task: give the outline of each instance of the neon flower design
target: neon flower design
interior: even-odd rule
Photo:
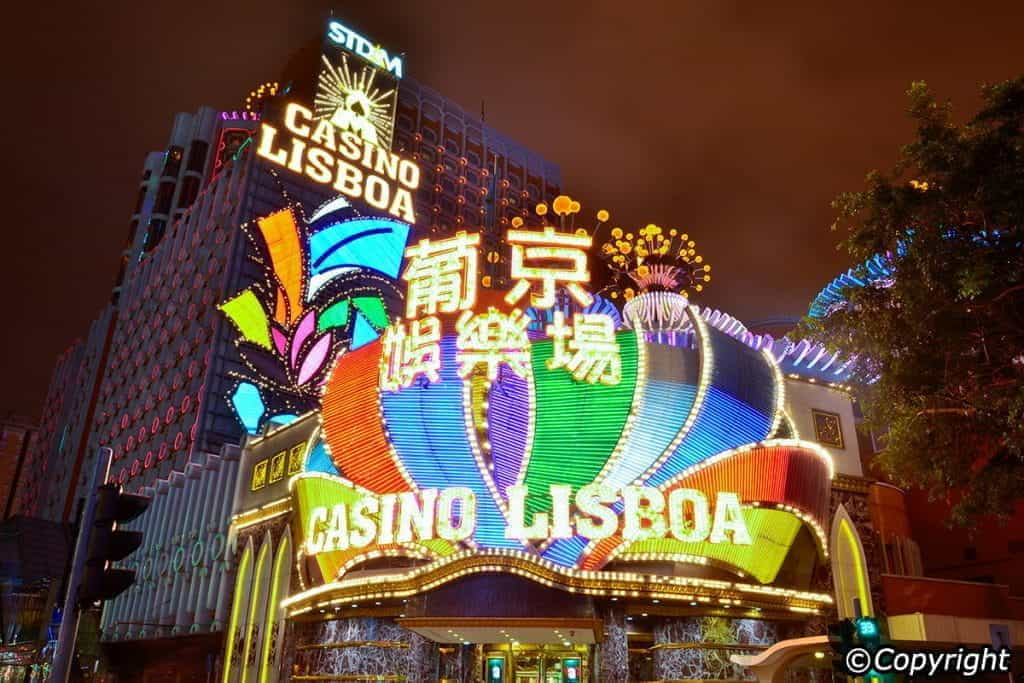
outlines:
[[[254,434],[269,420],[281,421],[319,407],[321,389],[333,360],[340,354],[374,341],[400,311],[402,296],[395,283],[410,226],[391,219],[361,215],[340,198],[321,206],[307,222],[299,206],[291,206],[243,226],[256,249],[252,259],[263,266],[264,278],[219,306],[237,330],[236,348],[248,372],[238,374],[239,383],[228,399],[245,430]]]

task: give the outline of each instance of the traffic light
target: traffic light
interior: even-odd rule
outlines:
[[[882,635],[878,620],[872,617],[861,617],[856,620],[856,635],[858,644],[862,647],[872,652],[877,651],[881,643]]]
[[[99,601],[112,599],[124,591],[134,582],[135,574],[134,570],[107,568],[108,563],[124,559],[141,545],[143,538],[142,532],[116,529],[117,524],[133,520],[145,511],[151,502],[147,496],[123,493],[117,484],[104,484],[97,489],[94,522],[89,532],[88,547],[85,567],[78,595],[78,605],[86,605]]]
[[[841,658],[855,645],[856,631],[854,623],[851,619],[846,619],[828,624],[828,636],[830,646],[834,654]]]
[[[844,664],[846,655],[855,645],[856,627],[852,619],[846,619],[828,624],[828,634],[829,644],[833,654],[832,663],[835,674],[849,675]]]

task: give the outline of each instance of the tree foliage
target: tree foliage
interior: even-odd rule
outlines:
[[[983,89],[982,109],[966,123],[955,122],[950,104],[938,102],[924,83],[914,83],[909,91],[910,113],[917,125],[917,138],[901,149],[896,167],[888,174],[871,172],[864,191],[841,194],[833,203],[838,215],[834,228],[848,231],[843,245],[859,263],[876,254],[885,254],[896,271],[893,278],[845,290],[847,302],[822,319],[805,318],[800,333],[855,356],[856,390],[869,427],[878,432],[887,431],[877,462],[898,484],[924,488],[934,497],[954,502],[953,519],[963,524],[983,513],[1007,514],[1024,495],[1024,81],[1023,77]]]

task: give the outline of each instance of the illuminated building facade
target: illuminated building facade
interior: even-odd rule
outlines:
[[[586,261],[592,230],[575,228],[579,204],[563,196],[537,209],[540,226],[514,219],[506,232],[507,287],[482,287],[482,236],[473,230],[415,241],[394,224],[369,226],[328,202],[309,218],[292,206],[257,219],[255,246],[272,288],[237,293],[220,307],[234,324],[240,350],[263,345],[300,374],[250,372],[246,380],[261,412],[271,396],[310,381],[322,384],[318,406],[285,426],[272,426],[243,450],[231,529],[240,549],[221,677],[224,681],[381,677],[385,680],[525,681],[731,679],[746,677],[743,661],[788,638],[819,633],[832,615],[875,614],[877,568],[859,538],[869,528],[869,483],[861,475],[843,359],[820,348],[752,333],[728,314],[692,306],[683,293],[710,280],[691,240],[647,225],[641,240],[614,228],[609,258],[641,252],[639,261],[618,260],[626,279],[603,296],[590,292]],[[388,323],[382,334],[333,342],[329,312],[342,305],[348,320],[365,308],[363,281],[373,281]],[[284,126],[302,135],[306,121],[301,117]],[[304,302],[296,317],[278,302]],[[610,303],[613,293],[628,300],[620,309]],[[343,253],[324,267],[324,254]],[[252,406],[236,401],[240,415]]]
[[[255,87],[242,110],[221,112],[208,108],[176,116],[166,150],[146,156],[112,297],[86,340],[75,345],[58,363],[46,402],[39,443],[29,454],[25,483],[15,509],[56,520],[72,520],[88,486],[85,475],[101,447],[112,449],[109,479],[154,496],[144,547],[137,554],[139,578],[135,587],[106,606],[101,632],[128,680],[141,671],[193,672],[217,665],[230,598],[227,588],[238,560],[237,541],[228,537],[228,508],[210,507],[209,500],[231,504],[239,460],[237,447],[247,433],[265,429],[272,418],[283,420],[306,411],[303,391],[268,405],[253,425],[236,407],[246,404],[244,381],[264,359],[257,350],[238,347],[236,329],[217,305],[250,286],[266,290],[262,266],[250,257],[258,219],[291,202],[305,209],[303,220],[338,192],[259,155],[262,117],[272,117],[279,100],[277,82]],[[558,168],[487,126],[430,89],[404,77],[393,82],[390,145],[416,172],[408,203],[417,216],[400,240],[470,228],[492,236],[536,201],[549,200],[558,192]],[[331,359],[341,343],[377,338],[386,326],[385,309],[393,297],[366,283],[354,283],[347,309],[335,308]],[[388,215],[373,205],[382,175],[369,182],[369,198],[338,209],[346,216],[378,220]],[[179,644],[169,650],[145,644],[169,637]],[[481,270],[499,275],[505,265],[494,258]],[[283,369],[295,383],[310,366]],[[351,74],[366,76],[358,55],[352,57]],[[298,363],[317,357],[320,348],[302,354]],[[292,328],[299,320],[284,317],[280,325]]]

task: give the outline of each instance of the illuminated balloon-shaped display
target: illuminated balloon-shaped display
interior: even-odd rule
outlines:
[[[671,338],[624,328],[615,333],[621,365],[617,382],[583,382],[553,363],[555,340],[534,335],[529,344],[530,372],[517,373],[504,366],[492,378],[482,368],[460,375],[455,334],[441,335],[438,379],[423,378],[399,389],[381,389],[382,342],[378,340],[337,359],[322,395],[323,437],[338,473],[357,487],[378,494],[458,487],[471,490],[477,502],[473,545],[526,553],[561,566],[597,569],[612,560],[699,559],[771,582],[802,524],[809,525],[824,552],[823,524],[827,514],[831,461],[821,449],[803,442],[772,440],[782,418],[784,385],[775,358],[706,323],[695,306],[685,309],[693,333]],[[668,496],[681,487],[708,492],[727,490],[738,493],[752,541],[741,545],[669,537],[629,542],[616,533],[592,540],[581,534],[538,541],[509,537],[507,530],[513,505],[528,518],[553,510],[552,486],[571,487],[571,494],[593,484],[617,491],[630,486],[654,487]],[[512,499],[523,486],[529,493],[522,501]],[[621,515],[622,501],[609,507]]]

